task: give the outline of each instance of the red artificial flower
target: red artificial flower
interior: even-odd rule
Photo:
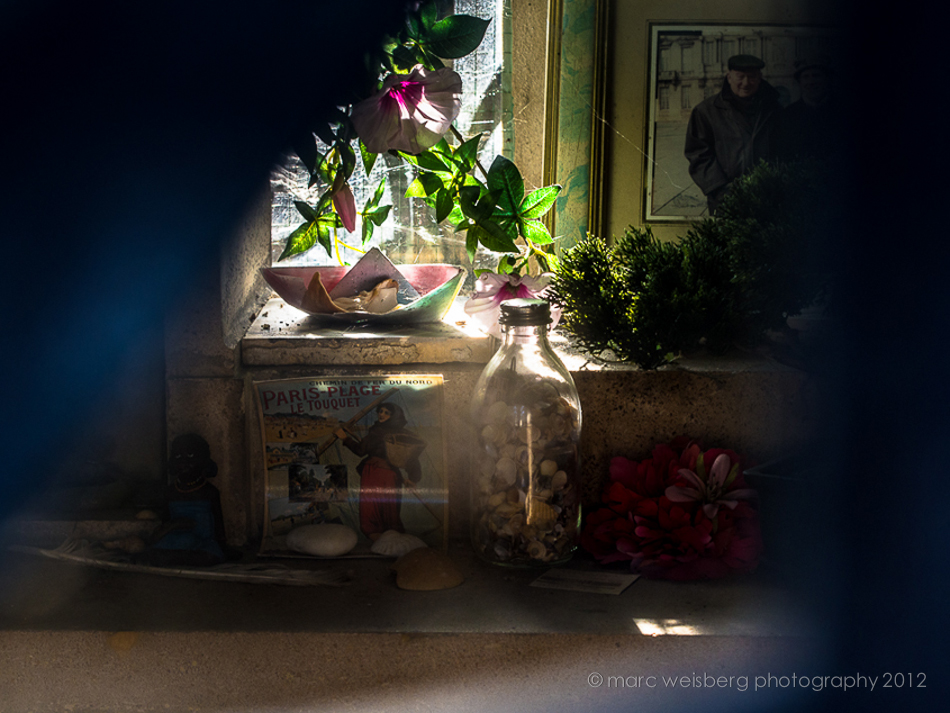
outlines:
[[[601,497],[606,506],[587,516],[580,544],[602,563],[629,561],[631,569],[650,577],[680,580],[721,577],[732,572],[748,572],[755,569],[762,550],[762,544],[756,510],[745,501],[755,493],[745,487],[737,453],[723,449],[711,449],[703,452],[697,443],[680,443],[654,447],[652,457],[638,462],[621,457],[613,458],[610,468],[611,480]],[[707,477],[705,463],[714,463]]]
[[[582,531],[580,541],[583,548],[593,554],[601,563],[608,563],[632,558],[637,550],[637,542],[634,532],[636,525],[632,517],[618,517],[610,509],[601,509],[590,514],[587,518],[585,527]]]

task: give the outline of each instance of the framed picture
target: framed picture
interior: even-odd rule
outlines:
[[[827,50],[835,62],[834,4],[807,4],[796,0],[750,3],[745,0],[721,0],[706,4],[693,0],[547,0],[550,23],[545,108],[544,184],[558,183],[563,187],[547,224],[564,249],[591,233],[612,241],[628,228],[650,224],[655,235],[664,240],[679,239],[682,229],[708,212],[702,192],[690,177],[684,148],[686,127],[691,110],[724,80],[730,51],[739,48],[766,53],[765,81],[776,84],[782,101],[791,106],[800,94],[793,64],[800,58]],[[702,61],[702,71],[691,64]]]
[[[391,529],[420,537],[430,547],[444,549],[447,544],[447,520],[448,504],[444,453],[442,375],[409,374],[374,377],[318,377],[255,382],[266,470],[264,528],[261,555],[299,556],[286,548],[286,534],[303,525],[330,523],[350,527],[357,535],[357,545],[347,556],[374,556],[371,547],[378,537]]]
[[[767,86],[782,110],[802,99],[802,69],[818,61],[826,68],[841,64],[834,60],[835,36],[830,29],[757,24],[650,24],[649,101],[647,119],[647,150],[644,173],[646,181],[645,222],[682,222],[709,217],[707,196],[696,182],[700,177],[691,175],[687,141],[688,124],[698,106],[713,107],[716,98],[732,94],[726,78],[731,57],[745,57],[762,63],[760,92]],[[737,144],[732,150],[738,155],[748,147]]]

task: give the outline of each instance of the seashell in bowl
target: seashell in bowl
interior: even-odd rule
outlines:
[[[392,557],[400,557],[416,549],[427,547],[426,543],[416,536],[406,533],[401,533],[395,530],[389,530],[380,535],[371,548],[372,552],[383,556]]]
[[[359,323],[383,325],[400,325],[439,321],[446,314],[460,289],[466,273],[465,268],[446,264],[394,265],[377,249],[373,247],[354,267],[261,267],[261,274],[270,287],[288,304],[326,322],[348,324]],[[389,310],[381,313],[364,310],[376,297]],[[389,291],[390,279],[395,283],[394,291]],[[386,295],[378,294],[385,282]],[[351,311],[344,310],[341,306],[356,307]]]

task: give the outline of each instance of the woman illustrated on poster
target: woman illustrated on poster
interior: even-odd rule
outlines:
[[[374,542],[387,530],[405,531],[400,514],[403,484],[414,485],[421,479],[421,467],[418,456],[425,444],[406,429],[406,418],[400,406],[390,402],[385,402],[376,407],[377,421],[368,431],[363,440],[358,440],[342,428],[338,428],[334,433],[350,451],[364,458],[357,467],[360,479],[359,516],[361,531]]]

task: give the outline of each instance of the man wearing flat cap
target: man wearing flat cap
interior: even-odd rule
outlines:
[[[693,109],[687,128],[685,151],[691,177],[706,196],[709,213],[714,214],[717,206],[734,179],[752,170],[759,161],[773,159],[778,155],[780,105],[777,91],[763,79],[761,71],[765,64],[760,58],[745,53],[728,58],[728,70],[720,92],[704,100]]]

